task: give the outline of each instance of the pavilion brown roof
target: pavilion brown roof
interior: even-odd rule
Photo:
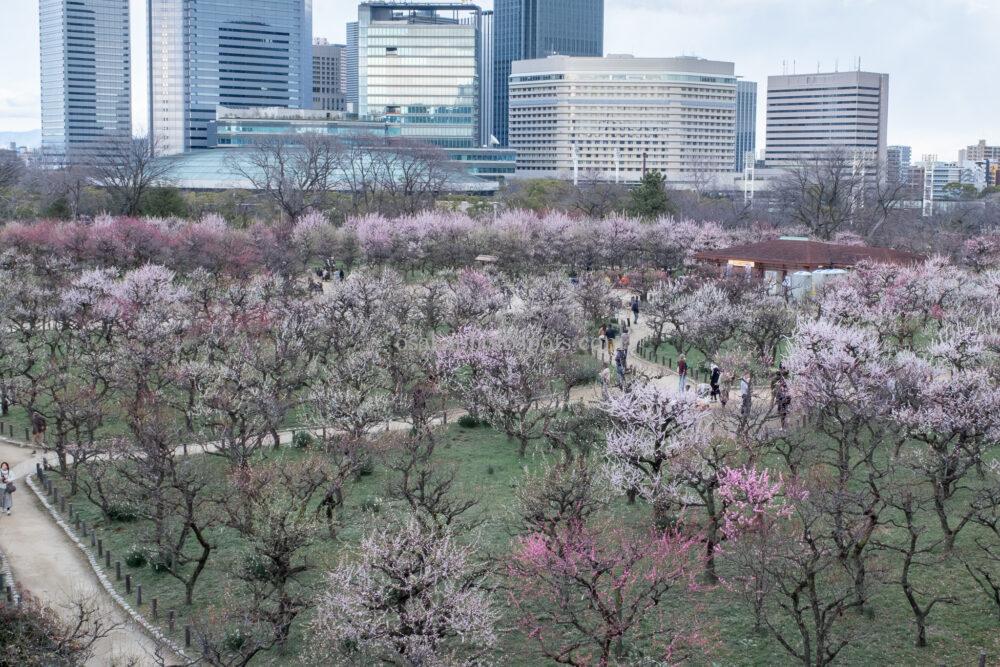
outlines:
[[[753,262],[757,264],[838,268],[852,267],[865,260],[878,263],[887,263],[903,265],[919,263],[925,261],[926,257],[919,254],[882,247],[837,244],[806,240],[774,239],[741,246],[698,252],[693,255],[696,260],[718,263],[732,260]]]

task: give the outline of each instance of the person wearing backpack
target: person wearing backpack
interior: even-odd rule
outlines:
[[[711,369],[710,383],[711,393],[710,395],[712,403],[718,401],[720,396],[721,370],[716,364],[712,364]]]
[[[44,416],[40,414],[37,410],[33,410],[31,418],[32,432],[32,442],[36,447],[40,447],[44,445],[44,437],[47,426],[47,422]]]
[[[0,511],[5,511],[9,517],[11,514],[13,493],[17,490],[14,481],[14,477],[11,471],[8,463],[5,461],[0,464]]]

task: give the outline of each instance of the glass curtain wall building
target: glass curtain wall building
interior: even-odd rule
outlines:
[[[111,143],[131,138],[131,97],[129,9],[128,0],[40,0],[39,7],[41,96],[41,142],[44,159],[57,163],[99,156]]]
[[[448,148],[479,146],[479,27],[481,11],[476,5],[452,3],[371,2],[359,5],[358,40],[358,117],[400,125],[402,136]]]
[[[482,15],[479,28],[480,40],[479,54],[480,116],[480,144],[485,147],[493,146],[494,115],[494,107],[492,101],[492,95],[495,83],[494,76],[494,63],[493,59],[495,34],[494,27],[494,11],[485,11]]]
[[[493,133],[503,146],[508,145],[508,111],[509,81],[512,61],[543,58],[550,55],[587,56],[603,56],[604,0],[495,0],[495,30],[493,60]]]
[[[748,153],[752,155],[751,160],[755,160],[756,148],[757,94],[757,82],[739,80],[737,84],[736,127],[735,171],[740,173],[744,170]]]
[[[162,155],[209,148],[207,132],[218,106],[310,108],[312,103],[312,0],[148,0],[149,32],[150,127]]]
[[[358,22],[348,22],[346,29],[346,48],[345,52],[346,74],[345,82],[348,111],[356,114],[358,107]]]

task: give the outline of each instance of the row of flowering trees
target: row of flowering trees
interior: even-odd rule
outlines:
[[[295,221],[266,226],[259,222],[245,229],[230,228],[219,216],[209,215],[199,221],[99,216],[91,222],[39,221],[9,224],[0,229],[0,246],[38,257],[57,255],[81,264],[134,268],[146,263],[162,264],[182,273],[199,268],[246,277],[264,267],[277,274],[292,275],[310,262],[332,256],[349,267],[355,264],[392,266],[402,271],[455,269],[470,265],[481,253],[497,256],[503,269],[532,272],[541,267],[573,267],[580,271],[613,267],[680,267],[693,251],[722,247],[742,238],[754,239],[777,235],[775,230],[762,229],[748,234],[726,232],[713,223],[678,222],[668,218],[650,223],[623,217],[593,220],[552,213],[541,216],[531,212],[514,211],[483,220],[455,213],[427,212],[397,219],[371,215],[352,219],[337,228],[320,214],[309,214]]]

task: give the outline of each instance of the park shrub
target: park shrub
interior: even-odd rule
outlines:
[[[458,418],[457,422],[460,427],[468,429],[476,428],[482,425],[481,421],[472,415],[466,414]]]
[[[292,444],[295,449],[308,449],[315,444],[315,439],[313,435],[307,431],[298,431],[293,435]]]
[[[125,561],[128,566],[135,568],[144,567],[147,563],[148,559],[146,551],[138,545],[132,545],[129,549],[125,556]]]
[[[151,570],[156,573],[166,573],[170,571],[171,556],[168,554],[156,551],[151,551],[148,557],[148,563]]]
[[[374,514],[380,514],[382,510],[384,502],[381,498],[377,497],[363,499],[359,505],[359,507],[362,512],[366,512]]]
[[[106,511],[107,517],[110,521],[125,523],[134,522],[139,518],[137,509],[132,505],[128,503],[122,503],[121,502],[111,504]]]
[[[247,580],[252,581],[265,581],[269,579],[269,574],[267,564],[263,558],[257,553],[250,553],[245,556],[242,565],[242,577]]]

